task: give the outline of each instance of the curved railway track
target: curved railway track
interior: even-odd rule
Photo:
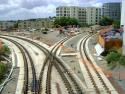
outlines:
[[[67,78],[68,77],[69,77],[69,78],[72,82],[74,86],[77,93],[78,94],[84,94],[81,89],[77,82],[72,75],[64,65],[61,61],[61,60],[56,57],[56,53],[58,49],[60,46],[60,44],[62,44],[69,38],[66,38],[58,43],[51,51],[50,53],[46,48],[45,48],[38,44],[30,40],[23,38],[19,37],[11,36],[12,37],[18,38],[23,40],[26,41],[27,41],[38,47],[40,49],[45,53],[47,57],[45,61],[44,60],[44,64],[41,70],[39,79],[38,84],[39,82],[38,87],[39,87],[38,90],[38,94],[40,94],[42,90],[41,84],[42,82],[44,70],[47,63],[48,62],[49,64],[47,73],[46,84],[46,94],[51,94],[51,76],[52,66],[56,66],[55,67],[60,75],[68,92],[70,94],[75,94],[70,82],[69,81]],[[64,72],[64,71],[67,73],[66,75]],[[44,52],[43,50],[44,48]],[[67,77],[66,76],[67,74]]]
[[[0,37],[9,41],[15,44],[20,50],[22,54],[24,62],[24,72],[25,70],[24,75],[24,81],[23,92],[24,94],[28,94],[28,90],[29,91],[33,92],[31,93],[38,94],[38,93],[37,89],[38,90],[37,86],[37,82],[35,69],[32,58],[31,57],[29,53],[26,48],[19,43],[11,39],[10,39],[3,37],[0,36]],[[29,61],[31,65],[32,73],[32,78],[33,76],[32,81],[32,82],[33,83],[29,83],[29,79],[32,79],[30,78],[29,78],[30,72],[29,74],[28,61],[29,59]],[[29,85],[31,84],[31,90],[29,89]],[[26,59],[28,58],[28,60]]]
[[[89,35],[85,37],[85,39],[84,37],[80,43],[79,50],[80,48],[80,54],[82,58],[82,60],[87,71],[93,85],[96,91],[96,94],[113,94],[111,92],[102,78],[96,67],[94,65],[89,58],[86,52],[85,46],[87,39],[92,35]],[[90,68],[89,67],[92,66],[91,68],[92,68],[98,78],[98,79],[94,79],[94,77],[91,71],[90,72]],[[103,87],[103,90],[101,91],[98,86],[97,81],[94,80],[98,80],[99,79],[99,81]],[[82,46],[83,48],[83,54],[82,51]],[[104,90],[105,93],[103,93]]]
[[[43,66],[40,72],[40,74],[37,84],[38,84],[37,88],[38,86],[38,94],[40,94],[42,90],[42,84],[41,86],[42,83],[43,75],[45,67],[47,63],[45,62],[49,62],[48,61],[50,57],[49,53],[50,53],[47,49],[40,45],[32,41],[25,38],[23,38],[15,36],[10,36],[8,37],[12,37],[26,41],[34,45],[42,51],[43,51],[46,56],[46,58],[43,64]],[[5,36],[9,36],[7,35],[2,35]]]

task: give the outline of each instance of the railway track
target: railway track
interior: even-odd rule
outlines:
[[[32,92],[34,94],[38,94],[37,82],[35,69],[32,58],[31,57],[29,53],[26,48],[19,43],[11,39],[3,37],[0,37],[1,38],[5,39],[15,44],[20,50],[22,54],[24,62],[24,72],[25,70],[24,75],[24,81],[23,92],[24,94],[28,94],[28,92]],[[31,75],[30,70],[32,72],[32,81],[31,82],[29,81],[31,78],[28,76]],[[29,71],[29,63],[30,63],[32,71],[30,69]],[[29,87],[30,86],[32,87]]]
[[[58,65],[55,57],[56,53],[56,52],[58,49],[60,45],[61,44],[67,40],[67,38],[65,38],[65,39],[61,41],[56,45],[55,44],[55,48],[54,46],[53,48],[50,53],[51,53],[51,57],[52,56],[50,61],[49,64],[47,74],[46,84],[47,82],[46,89],[46,94],[51,94],[51,76],[52,68],[54,65],[60,75],[65,85],[65,87],[66,87],[69,94],[74,94],[73,90],[70,83],[69,82],[65,76],[63,72],[59,66]]]
[[[55,55],[57,50],[58,50],[59,47],[56,46],[59,45],[66,41],[67,39],[67,38],[63,40],[58,43],[51,51],[49,55],[47,55],[47,57],[44,63],[44,65],[42,69],[41,74],[39,81],[40,84],[43,77],[43,73],[46,65],[47,65],[47,61],[49,64],[47,73],[46,86],[46,94],[51,94],[51,76],[52,66],[55,66],[61,77],[66,87],[68,92],[70,93],[68,94],[74,94],[73,90],[69,82],[65,76],[63,71],[66,71],[68,74],[68,75],[73,82],[74,83],[76,84],[74,85],[79,93],[76,94],[84,94],[82,93],[81,92],[80,87],[79,86],[76,81],[77,80],[74,80],[73,76],[69,73],[68,72],[68,71],[65,67],[61,62],[59,59],[57,59]],[[41,48],[44,49],[46,48],[40,47],[42,46],[38,44],[33,42],[34,41],[26,40],[26,39],[24,40],[30,42],[36,46],[41,49]],[[59,66],[62,66],[63,70],[62,72],[62,70],[57,64],[57,63],[61,65]],[[40,94],[41,90],[40,88],[39,93]],[[39,85],[40,87],[41,89],[41,85]],[[46,51],[48,52],[47,49]]]
[[[51,94],[51,75],[52,67],[54,66],[57,70],[61,77],[63,82],[64,82],[64,84],[69,94],[84,94],[81,89],[80,87],[72,75],[68,70],[62,63],[61,60],[60,60],[56,57],[56,53],[61,44],[62,44],[69,38],[66,38],[58,43],[51,51],[50,53],[46,48],[45,48],[38,44],[30,40],[23,38],[19,37],[15,37],[21,39],[25,41],[27,41],[38,47],[40,49],[45,53],[47,57],[45,61],[44,60],[44,64],[41,70],[41,71],[38,83],[39,83],[38,86],[38,94],[40,94],[42,90],[42,86],[41,86],[43,78],[43,74],[44,74],[45,67],[47,64],[48,63],[49,65],[47,70],[46,85],[46,94]],[[74,86],[77,93],[75,93],[71,85],[71,83],[72,82]],[[66,78],[69,77],[69,78],[71,81],[71,82],[68,82],[70,81]],[[67,73],[66,75],[64,72],[64,71]],[[14,37],[16,36],[12,36],[10,37]],[[44,48],[44,52],[43,50]]]
[[[56,55],[57,52],[60,47],[64,42],[68,40],[68,38],[65,39],[61,41],[53,48],[51,53],[53,53],[55,63],[54,61],[54,64],[57,70],[61,76],[63,81],[64,82],[67,89],[69,89],[69,94],[74,94],[76,93],[72,90],[74,89],[70,89],[73,87],[70,85],[70,81],[69,83],[67,78],[66,80],[66,77],[64,73],[63,72],[64,70],[67,74],[67,77],[70,79],[74,86],[77,94],[83,94],[83,93],[80,86],[78,84],[72,75],[60,60],[60,59],[57,58]]]
[[[85,67],[87,72],[89,76],[89,80],[90,79],[92,84],[95,89],[95,91],[96,93],[94,94],[114,94],[112,93],[111,92],[103,79],[98,70],[91,61],[88,56],[86,52],[85,46],[87,39],[92,35],[89,35],[87,36],[81,40],[79,48],[80,50],[80,54]]]
[[[44,62],[43,66],[41,70],[39,78],[37,82],[37,90],[38,88],[37,92],[38,90],[38,94],[40,94],[42,90],[42,84],[41,86],[42,83],[43,75],[45,67],[47,63],[45,62],[48,62],[49,58],[49,51],[40,45],[30,40],[23,38],[15,36],[10,36],[8,37],[12,37],[20,39],[28,42],[34,45],[40,49],[42,51],[43,51],[46,56],[46,58]],[[8,35],[3,35],[6,36]],[[5,38],[4,36],[3,38]]]

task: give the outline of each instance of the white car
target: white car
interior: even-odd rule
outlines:
[[[51,32],[54,32],[54,30],[52,29],[48,30]]]

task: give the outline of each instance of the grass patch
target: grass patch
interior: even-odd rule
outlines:
[[[7,74],[7,69],[8,69],[6,64],[4,64],[0,62],[0,84],[2,82],[5,77],[6,72]]]

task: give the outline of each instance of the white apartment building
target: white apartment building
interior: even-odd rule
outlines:
[[[86,8],[81,7],[80,9],[79,7],[78,18],[79,22],[83,24],[86,24]]]
[[[78,19],[78,13],[79,7],[73,6],[68,7],[70,6],[60,6],[62,7],[57,7],[56,10],[56,15],[57,17],[61,17],[66,16],[64,17],[69,17]]]
[[[86,11],[85,8],[74,6],[59,6],[61,7],[57,7],[56,10],[56,16],[59,17],[68,17],[75,18],[81,22],[79,23],[85,23],[86,20],[85,15]]]
[[[86,7],[86,23],[90,25],[99,24],[99,22],[101,18],[101,8],[92,7],[88,7],[87,9]]]
[[[122,0],[122,6],[121,19],[121,25],[123,25],[124,32],[123,35],[123,53],[125,56],[125,0]]]
[[[85,7],[70,6],[59,6],[61,7],[57,7],[56,10],[56,16],[59,17],[66,17],[77,18],[75,19],[79,20],[80,23],[85,24],[90,24],[88,25],[93,24],[98,24],[99,20],[100,20],[101,10],[100,8],[92,7],[85,8]]]

